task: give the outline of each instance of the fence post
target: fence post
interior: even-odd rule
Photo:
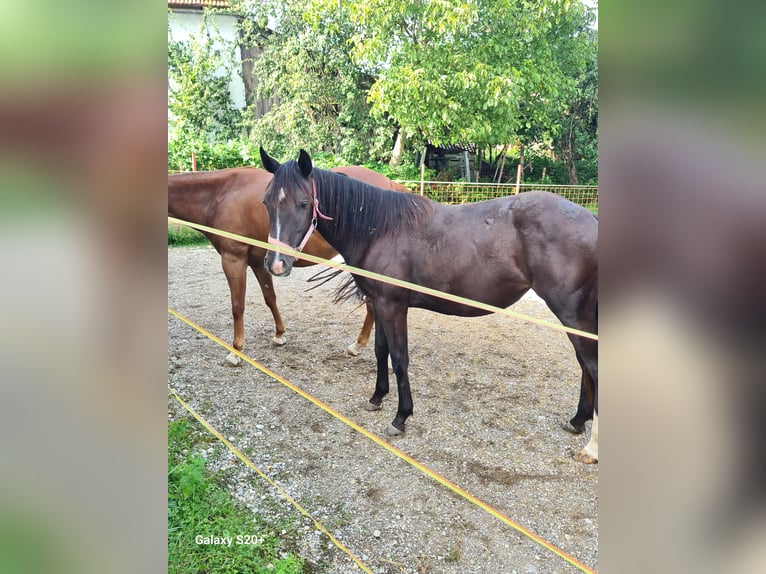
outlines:
[[[465,172],[466,180],[469,184],[471,182],[470,169],[470,164],[468,151],[464,151],[465,168]]]
[[[192,167],[192,171],[195,172],[197,171],[196,162],[196,154],[193,150],[191,153]]]
[[[517,167],[517,174],[514,195],[519,193],[520,187],[520,182],[522,170],[522,165],[520,162]]]
[[[424,147],[423,154],[421,160],[421,174],[420,191],[420,195],[423,196],[424,194],[424,179],[425,163],[427,148]]]

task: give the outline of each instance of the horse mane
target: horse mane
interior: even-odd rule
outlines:
[[[433,213],[434,203],[426,198],[411,193],[394,191],[375,187],[355,179],[333,172],[314,168],[312,172],[316,182],[320,206],[320,210],[333,218],[331,224],[335,225],[334,234],[341,241],[356,247],[367,243],[372,232],[377,237],[382,237],[398,231],[407,226],[418,226]]]

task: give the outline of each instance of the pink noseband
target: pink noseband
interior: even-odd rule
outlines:
[[[313,213],[311,223],[306,233],[298,247],[294,249],[301,252],[316,228],[317,222],[317,217],[327,220],[331,220],[333,219],[321,213],[318,206],[318,202],[315,179],[312,177],[313,205]],[[273,237],[269,233],[267,240],[268,243],[292,249],[293,247]],[[296,256],[296,261],[299,260]]]

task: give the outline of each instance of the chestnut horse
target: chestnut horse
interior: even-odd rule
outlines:
[[[596,253],[598,222],[591,212],[555,194],[539,191],[462,205],[442,205],[417,195],[393,193],[313,167],[309,155],[302,149],[298,160],[281,165],[260,149],[264,167],[275,175],[264,198],[270,221],[269,242],[295,246],[315,228],[351,265],[503,308],[512,304],[531,288],[565,326],[596,334],[597,330],[597,285],[598,267]],[[390,386],[387,360],[390,355],[398,386],[398,410],[386,433],[391,436],[402,434],[413,409],[408,372],[407,308],[418,307],[450,315],[477,317],[488,312],[360,276],[354,276],[358,287],[373,302],[375,317],[376,386],[367,410],[379,410]],[[598,454],[597,340],[569,334],[582,373],[580,399],[576,415],[569,421],[574,431],[583,431],[585,421],[593,417],[591,441],[575,458],[583,462],[597,462]],[[289,275],[295,259],[269,250],[265,266],[276,276]]]
[[[266,242],[270,223],[262,200],[267,187],[272,178],[271,174],[259,168],[248,167],[202,172],[168,174],[168,214],[173,217]],[[221,256],[223,270],[229,285],[234,325],[233,347],[241,352],[244,348],[244,316],[247,268],[251,268],[259,284],[266,304],[272,314],[275,325],[274,344],[285,345],[285,327],[279,311],[271,276],[264,267],[265,249],[202,231]],[[374,171],[360,166],[342,166],[331,171],[387,189],[407,191],[404,187]],[[355,356],[368,343],[374,319],[372,304],[367,300],[367,314],[356,343],[349,345],[347,352]],[[303,248],[309,254],[329,259],[338,254],[321,236],[314,234]],[[236,354],[230,352],[226,361],[234,367],[242,362]],[[297,266],[315,265],[307,261],[298,261]]]

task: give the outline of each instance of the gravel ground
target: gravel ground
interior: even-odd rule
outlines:
[[[228,352],[174,317],[168,316],[169,381],[173,388],[377,573],[550,573],[579,571],[564,560],[442,486],[253,367],[225,367]],[[598,568],[598,466],[576,463],[572,457],[586,442],[586,436],[572,436],[560,428],[575,412],[579,389],[579,368],[565,334],[498,315],[465,320],[414,309],[409,314],[410,372],[415,413],[408,421],[406,435],[392,439],[392,444],[593,569]],[[272,347],[273,323],[252,275],[248,279],[245,353],[380,437],[396,411],[395,379],[381,412],[366,412],[363,407],[374,390],[375,364],[371,346],[352,359],[342,352],[357,336],[365,313],[352,304],[332,305],[330,284],[309,292],[305,280],[320,268],[295,269],[290,277],[274,280],[289,340],[284,347]],[[255,512],[277,521],[293,518],[299,527],[285,534],[287,546],[305,559],[315,572],[357,572],[353,562],[233,455],[216,445],[206,452],[214,468],[226,469],[232,493]],[[168,249],[168,305],[230,343],[232,335],[229,293],[217,253],[210,246]],[[540,300],[527,295],[513,309],[556,321]],[[169,417],[181,416],[181,407],[170,398]]]

